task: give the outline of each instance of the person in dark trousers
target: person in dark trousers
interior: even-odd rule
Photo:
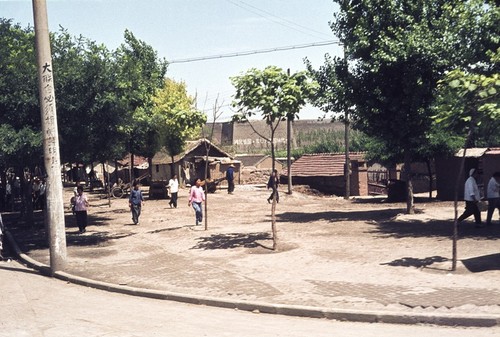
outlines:
[[[469,177],[466,181],[464,187],[465,212],[457,219],[459,223],[460,222],[472,215],[474,215],[476,227],[482,227],[481,218],[481,214],[479,209],[478,204],[481,199],[480,192],[476,180],[478,176],[478,173],[476,169],[472,168],[469,172]]]
[[[232,194],[234,190],[235,186],[234,181],[234,166],[232,163],[226,171],[226,179],[228,183],[228,194]]]
[[[169,204],[171,208],[172,206],[177,209],[177,202],[178,196],[179,184],[176,173],[175,173],[169,181],[168,189],[169,189],[171,197],[170,200]]]
[[[500,215],[500,172],[495,172],[488,182],[487,189],[487,193],[488,205],[486,225],[490,227],[493,214],[496,208],[498,210]]]
[[[132,215],[132,219],[135,226],[139,224],[139,218],[141,214],[142,205],[144,200],[142,193],[142,192],[139,187],[140,187],[138,182],[134,182],[133,187],[133,188],[130,193],[129,202],[129,206],[131,210]]]
[[[77,225],[79,229],[79,233],[82,234],[86,232],[87,222],[87,214],[89,203],[86,195],[83,191],[83,186],[79,185],[77,188],[77,193],[74,199],[74,212],[76,219]]]
[[[268,204],[272,202],[275,195],[276,195],[276,200],[279,204],[279,194],[278,190],[279,184],[279,179],[278,172],[275,168],[272,173],[268,181],[267,185],[267,189],[272,189],[272,192],[268,199],[267,198]]]

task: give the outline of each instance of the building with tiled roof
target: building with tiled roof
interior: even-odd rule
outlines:
[[[291,169],[292,181],[294,185],[307,185],[323,193],[339,195],[340,196],[345,194],[345,181],[344,176],[345,154],[335,153],[324,153],[322,154],[308,154],[304,155],[298,159],[292,164]],[[364,157],[364,153],[350,153],[351,168],[350,185],[350,195],[368,195],[368,177],[366,161]],[[282,172],[282,176],[287,174]]]
[[[459,174],[462,161],[464,159],[464,165],[463,176],[459,179],[458,194],[459,201],[463,196],[464,183],[468,176],[469,170],[472,168],[479,170],[478,185],[484,197],[484,187],[488,182],[494,172],[500,171],[500,148],[496,147],[490,148],[467,148],[463,159],[464,149],[458,151],[453,156],[441,158],[436,158],[436,178],[437,198],[441,200],[454,200],[455,196],[455,188]]]

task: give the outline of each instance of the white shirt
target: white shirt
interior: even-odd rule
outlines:
[[[487,198],[500,198],[500,194],[499,189],[500,191],[500,185],[496,180],[494,177],[491,177],[488,183],[487,188]]]
[[[168,187],[169,187],[171,193],[177,193],[179,188],[179,184],[177,179],[171,179],[170,178]]]
[[[467,201],[480,201],[481,197],[476,181],[474,177],[470,176],[466,181],[465,183],[464,190],[464,200]]]

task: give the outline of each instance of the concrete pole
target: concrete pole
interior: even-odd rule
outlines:
[[[293,193],[292,186],[292,182],[291,161],[291,148],[292,126],[292,122],[289,115],[287,119],[287,165],[288,187],[288,194],[292,194]],[[287,75],[290,76],[290,70],[288,67],[287,71]]]
[[[55,94],[53,78],[53,69],[50,44],[46,4],[46,0],[32,0],[34,18],[37,64],[39,85],[39,97],[41,110],[41,114],[45,168],[48,176],[46,189],[47,205],[46,209],[49,233],[50,261],[51,274],[64,269],[67,255],[66,244],[63,199],[63,188],[61,178],[61,171],[56,108]]]
[[[345,111],[345,167],[344,171],[345,179],[345,194],[344,199],[349,199],[350,195],[350,165],[350,154],[349,133],[350,129],[349,114],[349,107],[346,106]],[[347,67],[347,58],[345,50],[345,46],[343,48],[344,58]]]

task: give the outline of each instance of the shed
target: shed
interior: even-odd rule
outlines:
[[[324,193],[339,195],[344,195],[345,191],[344,166],[345,164],[345,154],[333,153],[324,153],[322,154],[310,154],[304,155],[295,161],[291,167],[292,180],[294,184],[301,185],[307,185]],[[368,177],[366,160],[363,153],[356,152],[350,154],[351,169],[350,182],[350,194],[360,196],[368,195]]]
[[[240,183],[240,174],[241,162],[233,159],[231,155],[221,149],[217,146],[206,139],[186,143],[186,150],[173,158],[168,153],[164,148],[152,158],[152,181],[168,181],[174,172],[179,175],[179,180],[182,185],[191,185],[196,178],[204,179],[205,175],[206,150],[209,146],[208,161],[208,178],[212,179],[217,179],[225,177],[225,172],[230,165],[234,165],[235,182]],[[221,185],[227,185],[223,181]]]
[[[468,178],[468,173],[471,168],[475,168],[479,170],[480,174],[477,183],[483,196],[484,194],[484,184],[486,184],[495,171],[500,171],[500,148],[470,148],[465,150],[465,161],[463,177],[460,178],[460,182],[458,188],[458,198],[462,200],[465,180]],[[460,168],[461,161],[464,153],[464,149],[461,149],[453,156],[441,158],[436,158],[436,176],[437,198],[441,200],[454,200],[455,196],[455,188]]]

